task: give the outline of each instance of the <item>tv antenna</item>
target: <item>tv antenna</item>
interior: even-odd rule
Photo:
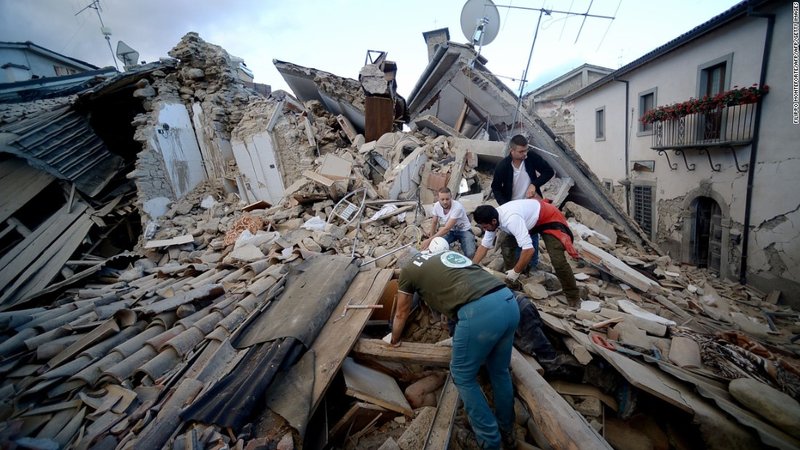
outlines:
[[[119,70],[116,60],[114,52],[111,45],[111,29],[105,26],[102,19],[101,12],[100,0],[93,0],[91,3],[76,13],[75,16],[90,8],[95,10],[99,19],[101,26],[101,32],[107,42],[108,47],[112,55],[112,60],[116,69]]]
[[[500,19],[499,13],[496,7],[491,0],[468,0],[464,5],[462,9],[460,20],[462,31],[465,37],[473,47],[478,47],[477,55],[470,65],[473,66],[475,61],[479,56],[483,45],[488,45],[495,39],[499,31]]]
[[[512,9],[518,9],[535,11],[539,11],[539,15],[534,33],[526,67],[520,80],[520,85],[517,106],[515,110],[512,122],[512,128],[516,126],[516,122],[523,95],[524,88],[527,81],[527,77],[541,21],[543,15],[562,14],[569,16],[582,16],[583,20],[575,40],[577,42],[587,18],[597,18],[615,20],[615,16],[610,16],[591,14],[589,12],[591,8],[593,0],[591,1],[585,13],[581,13],[568,11],[563,11],[551,9],[514,6],[508,5],[491,5],[494,7],[502,7]],[[463,25],[463,12],[462,14],[462,27]],[[479,0],[468,0],[471,1],[481,1]]]

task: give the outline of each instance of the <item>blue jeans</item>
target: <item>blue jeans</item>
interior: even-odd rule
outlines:
[[[461,307],[457,315],[459,320],[453,337],[450,369],[453,380],[463,401],[469,420],[479,444],[484,448],[500,448],[501,443],[500,431],[513,433],[514,417],[514,405],[513,388],[509,368],[515,331],[520,317],[518,305],[511,291],[507,288],[503,288],[498,291],[488,294]],[[485,362],[492,388],[496,417],[492,412],[477,380],[478,371]]]
[[[476,251],[475,237],[471,230],[466,230],[460,231],[451,229],[444,237],[447,241],[447,242],[451,244],[457,240],[459,241],[463,253],[466,257],[471,259],[474,255]]]

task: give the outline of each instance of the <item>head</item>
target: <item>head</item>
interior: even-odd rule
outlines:
[[[449,209],[451,205],[452,199],[452,194],[450,189],[446,187],[442,187],[438,192],[438,200],[441,205],[444,209]]]
[[[450,246],[446,239],[440,237],[436,237],[431,240],[431,242],[428,247],[429,254],[438,254],[443,252],[449,250]]]
[[[489,205],[481,205],[476,208],[473,215],[475,221],[482,230],[486,231],[495,231],[499,225],[499,215],[496,209]]]
[[[511,138],[510,144],[510,155],[513,161],[522,161],[526,159],[528,148],[528,141],[524,136],[520,135],[516,135]]]

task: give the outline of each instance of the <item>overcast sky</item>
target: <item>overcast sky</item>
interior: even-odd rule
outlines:
[[[427,51],[422,32],[448,27],[452,41],[463,43],[467,41],[461,29],[460,19],[465,0],[402,0],[398,1],[366,0],[225,0],[100,0],[102,20],[112,31],[111,42],[115,50],[119,39],[140,52],[140,61],[150,62],[167,55],[185,33],[195,30],[206,41],[222,46],[231,54],[242,57],[255,74],[255,81],[271,85],[273,89],[289,89],[271,62],[276,59],[323,70],[354,79],[365,62],[366,50],[384,50],[398,65],[398,91],[407,97],[427,63]],[[594,0],[589,14],[615,16],[614,20],[588,18],[578,36],[583,18],[556,13],[543,16],[528,77],[526,92],[584,63],[588,63],[616,69],[737,4],[735,0]],[[82,11],[92,0],[0,0],[0,41],[28,41],[101,67],[113,65],[111,52],[101,33],[98,16],[93,8]],[[500,18],[498,37],[482,49],[482,55],[489,59],[488,68],[516,91],[527,61],[539,11],[507,8],[500,5],[568,11],[585,12],[591,0],[496,0]]]

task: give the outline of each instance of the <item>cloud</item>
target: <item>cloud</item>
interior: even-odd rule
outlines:
[[[112,49],[120,39],[139,52],[141,60],[150,62],[162,57],[189,31],[197,31],[204,40],[223,47],[230,53],[243,58],[259,82],[272,85],[273,89],[288,89],[272,63],[274,58],[355,78],[363,63],[367,50],[384,50],[398,65],[398,87],[401,94],[408,95],[427,64],[427,51],[421,34],[426,31],[448,26],[452,41],[465,42],[460,25],[460,15],[464,0],[406,0],[402,2],[339,0],[305,0],[290,2],[275,0],[228,0],[224,2],[189,0],[101,0],[102,19],[112,32],[111,41]],[[613,22],[603,19],[587,19],[575,43],[583,18],[555,13],[543,16],[528,76],[530,89],[559,75],[585,62],[615,68],[636,58],[732,6],[735,0],[716,0],[699,3],[691,0],[675,0],[668,5],[654,0],[623,2]],[[112,55],[101,33],[97,13],[91,9],[83,10],[92,0],[0,0],[0,41],[30,41],[52,50],[102,67],[113,65]],[[488,67],[517,92],[519,83],[508,78],[520,79],[526,65],[539,11],[499,8],[501,24],[496,40],[483,48],[482,54],[489,59]],[[591,13],[613,16],[620,0],[599,0],[592,3]],[[567,2],[540,1],[522,2],[509,0],[514,6],[564,8]],[[572,11],[585,12],[591,0],[573,0]]]

